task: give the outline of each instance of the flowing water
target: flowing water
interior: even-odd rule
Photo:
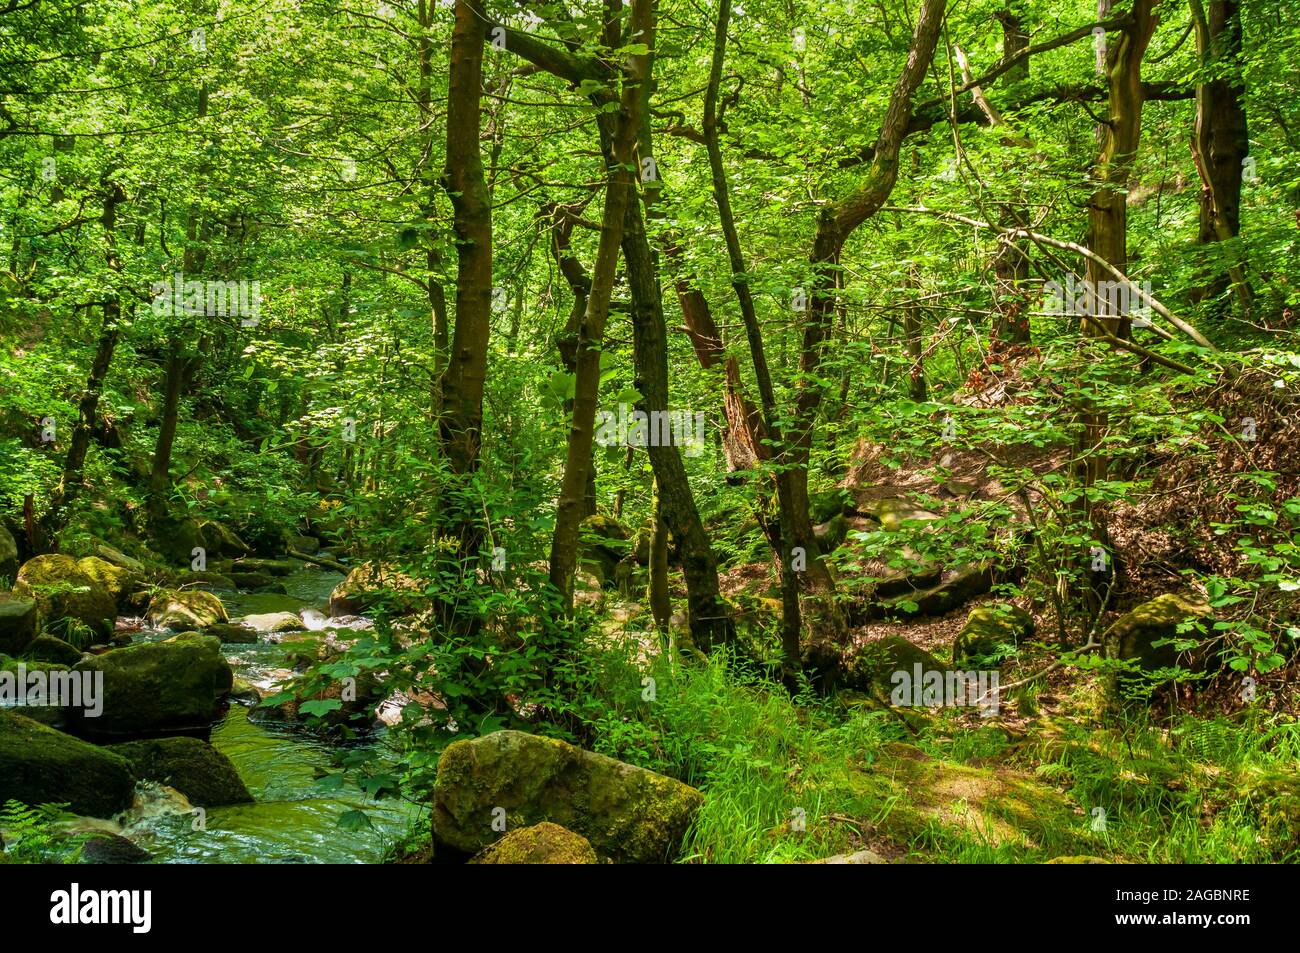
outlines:
[[[256,803],[207,809],[201,830],[189,809],[156,790],[123,819],[122,832],[154,855],[155,862],[256,863],[362,863],[379,861],[387,847],[417,824],[419,812],[415,806],[394,798],[372,800],[351,784],[325,793],[316,780],[330,765],[339,745],[306,732],[249,722],[247,707],[232,702],[228,715],[213,728],[210,742],[232,761]],[[289,611],[302,613],[309,628],[322,628],[330,590],[343,578],[332,571],[305,567],[276,580],[284,584],[287,594],[218,592],[233,622],[245,614]],[[264,638],[255,644],[222,646],[237,676],[268,692],[276,681],[286,676],[279,646]],[[354,809],[366,811],[374,828],[351,831],[338,827],[339,815]],[[382,730],[362,745],[386,761],[397,762]],[[166,638],[172,633],[143,632],[141,639]]]

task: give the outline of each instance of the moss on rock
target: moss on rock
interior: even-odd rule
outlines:
[[[229,621],[225,608],[220,599],[211,593],[198,590],[162,590],[155,595],[149,607],[148,616],[151,623],[158,627],[181,631],[205,628],[212,625]]]
[[[104,588],[115,601],[117,612],[122,613],[139,610],[147,597],[142,592],[144,577],[138,573],[96,556],[79,559],[77,565],[78,570],[95,584]]]
[[[981,659],[1000,658],[1012,653],[1026,639],[1031,637],[1035,629],[1034,617],[1024,610],[1009,604],[988,604],[978,606],[971,611],[964,626],[953,641],[952,657],[956,664],[974,658]]]
[[[33,660],[68,666],[74,665],[82,659],[82,652],[64,640],[48,635],[41,635],[36,638],[27,649],[26,653],[27,657]]]
[[[234,673],[221,653],[219,639],[189,632],[160,643],[140,643],[81,660],[73,670],[103,673],[103,712],[98,718],[82,718],[79,728],[93,734],[147,734],[208,728],[220,710],[219,700],[231,690]]]
[[[382,602],[398,612],[413,611],[418,603],[420,587],[417,581],[390,566],[378,567],[370,562],[353,569],[332,591],[329,604],[331,617],[360,614]]]
[[[130,805],[135,781],[126,760],[115,754],[6,709],[0,709],[0,803],[13,799],[29,805],[49,803],[67,803],[71,812],[106,818]]]
[[[595,851],[587,839],[554,823],[543,822],[532,826],[508,832],[502,838],[479,853],[468,862],[475,864],[595,864],[599,862]]]
[[[704,799],[698,791],[678,781],[553,739],[515,731],[500,731],[476,739],[454,742],[440,757],[433,807],[433,829],[436,840],[466,854],[476,853],[495,839],[494,822],[505,821],[507,830],[550,821],[586,837],[599,854],[622,863],[659,863],[673,861],[687,827]]]
[[[108,750],[126,759],[136,778],[161,783],[180,791],[195,806],[212,807],[253,802],[252,798],[234,766],[227,757],[209,744],[193,737],[167,737],[121,743],[109,746]]]
[[[1102,640],[1106,657],[1134,661],[1144,671],[1170,667],[1180,663],[1196,671],[1204,670],[1210,662],[1207,652],[1180,653],[1173,644],[1155,645],[1160,641],[1175,638],[1181,624],[1190,620],[1207,620],[1211,614],[1209,604],[1194,594],[1166,593],[1139,606],[1120,618],[1107,630]]]
[[[38,625],[48,625],[70,619],[85,625],[97,636],[106,638],[111,634],[118,607],[116,594],[102,581],[89,577],[76,559],[63,554],[48,554],[33,558],[23,565],[19,571],[14,591],[16,596],[34,601],[37,605]],[[111,565],[101,560],[96,561],[106,566]]]
[[[0,592],[0,653],[13,655],[24,652],[36,636],[38,620],[38,608],[35,600],[18,598],[8,593]]]

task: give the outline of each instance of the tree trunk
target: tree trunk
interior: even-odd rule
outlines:
[[[760,326],[749,285],[749,278],[729,199],[730,194],[717,133],[717,101],[724,61],[731,8],[730,0],[721,0],[716,24],[710,76],[705,98],[702,128],[709,159],[715,203],[718,209],[729,258],[732,285],[741,311],[762,406],[764,432],[777,447],[778,463],[786,459],[788,450],[779,428],[777,407]],[[804,563],[792,550],[796,538],[792,519],[794,502],[789,469],[777,469],[779,520],[774,551],[780,570],[782,601],[781,642],[785,680],[793,685],[802,661],[802,616],[799,598],[800,589],[797,572]]]
[[[807,557],[807,580],[812,588],[820,590],[829,610],[835,585],[820,556],[809,515],[808,471],[818,410],[822,401],[821,354],[833,324],[839,258],[845,243],[856,228],[876,214],[886,201],[897,179],[899,149],[907,131],[913,98],[931,64],[946,9],[946,0],[923,0],[906,63],[893,89],[864,183],[848,195],[822,206],[810,256],[813,284],[800,354],[800,377],[793,430],[789,487],[793,544],[803,549]]]
[[[671,610],[668,582],[668,528],[662,514],[662,503],[656,480],[653,489],[652,519],[653,529],[650,540],[648,564],[649,575],[647,598],[652,617],[661,635],[666,635],[669,630]]]
[[[1141,79],[1141,67],[1144,55],[1159,19],[1155,0],[1133,0],[1132,20],[1108,39],[1105,57],[1106,83],[1109,97],[1107,122],[1100,127],[1101,149],[1091,177],[1096,187],[1089,201],[1089,249],[1127,275],[1126,218],[1128,177],[1139,147],[1144,96]],[[1096,335],[1105,332],[1123,340],[1130,338],[1131,317],[1116,306],[1116,297],[1125,300],[1127,296],[1097,295],[1095,290],[1112,282],[1111,275],[1094,262],[1088,261],[1087,274],[1096,322],[1084,322],[1085,334]],[[1103,0],[1098,12],[1106,13],[1109,0]]]
[[[455,326],[451,349],[441,383],[443,413],[440,422],[441,441],[453,474],[466,479],[478,469],[489,342],[493,280],[492,216],[479,146],[485,15],[477,0],[456,0],[449,71],[446,161],[443,182],[453,206],[458,261]],[[473,506],[464,506],[454,515],[462,564],[476,559],[483,531]]]
[[[98,405],[104,381],[108,373],[120,332],[121,305],[116,293],[109,293],[102,302],[102,324],[89,375],[79,403],[78,424],[73,431],[60,482],[53,492],[49,507],[40,524],[39,537],[42,546],[52,546],[64,524],[67,506],[73,502],[82,485],[85,460],[95,423]],[[127,197],[119,184],[109,182],[101,219],[107,245],[107,263],[112,272],[121,273],[122,266],[115,247],[114,234],[117,206]]]
[[[631,169],[650,68],[650,54],[627,55],[623,90],[611,145],[611,158],[596,261],[591,274],[591,288],[578,336],[575,363],[575,394],[564,470],[550,554],[550,582],[560,594],[564,611],[573,610],[573,578],[577,563],[580,525],[584,517],[584,500],[593,447],[604,331],[608,316],[625,216],[635,185]],[[653,34],[654,13],[652,0],[633,0],[629,26],[635,34]]]
[[[1239,234],[1243,168],[1249,149],[1246,115],[1242,101],[1244,91],[1242,77],[1242,37],[1238,4],[1233,0],[1211,0],[1206,8],[1200,0],[1190,0],[1198,52],[1204,69],[1214,68],[1217,78],[1196,85],[1196,112],[1192,144],[1193,156],[1202,184],[1199,202],[1198,243],[1228,242]],[[1233,280],[1244,309],[1250,309],[1253,294],[1244,272],[1244,262],[1236,259],[1193,294],[1198,301],[1219,296]]]

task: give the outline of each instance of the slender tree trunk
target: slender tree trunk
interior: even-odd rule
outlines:
[[[734,623],[720,593],[716,560],[695,501],[678,446],[651,443],[647,450],[655,477],[660,513],[678,546],[687,593],[689,626],[695,647],[705,652],[734,640]],[[670,409],[667,335],[656,256],[647,236],[641,205],[632,201],[626,211],[622,246],[632,300],[633,340],[638,392],[642,395],[641,409],[649,415]],[[660,183],[654,163],[653,146],[648,117],[648,90],[640,116],[638,169],[641,174],[646,217],[653,214]],[[643,35],[638,42],[649,42]]]
[[[994,327],[996,340],[1013,344],[1028,344],[1030,340],[1029,301],[1022,288],[1029,275],[1028,239],[1019,239],[999,245],[994,265],[997,318]],[[1020,18],[1008,9],[997,15],[1002,27],[1002,57],[1004,61],[1011,61],[1029,47],[1029,37]],[[1028,227],[1030,223],[1024,207],[1028,197],[1025,189],[1021,188],[1014,206],[1004,206],[999,213],[999,222],[1004,228],[1019,224]],[[1029,77],[1030,59],[1025,55],[1006,71],[1004,82],[1010,84],[1022,82]],[[1016,171],[1027,175],[1025,164],[1017,160]],[[998,115],[995,111],[990,117],[991,122]],[[964,83],[971,79],[963,74]],[[1016,145],[1029,146],[1027,141]]]
[[[1211,0],[1206,7],[1201,0],[1189,0],[1202,68],[1214,68],[1217,77],[1196,85],[1196,113],[1192,143],[1193,156],[1202,184],[1199,205],[1198,243],[1205,244],[1232,241],[1239,233],[1243,168],[1249,149],[1246,113],[1243,106],[1242,41],[1239,9],[1236,0]],[[1204,287],[1196,290],[1195,297],[1201,300],[1221,294],[1232,280],[1244,309],[1249,309],[1254,295],[1245,275],[1244,261],[1234,260],[1221,273],[1211,276]]]
[[[593,446],[603,338],[608,316],[626,211],[635,187],[632,164],[650,66],[650,55],[638,53],[627,55],[623,90],[611,145],[611,157],[600,235],[586,311],[579,329],[575,367],[575,394],[563,476],[550,555],[550,582],[561,595],[562,607],[571,612],[573,603],[573,579],[577,564],[579,532],[584,515],[584,499]],[[652,0],[633,0],[629,24],[634,34],[653,35],[654,12]]]
[[[730,203],[730,194],[717,133],[717,101],[724,62],[731,9],[730,0],[721,0],[716,24],[710,76],[705,98],[702,127],[709,159],[715,203],[718,209],[729,258],[732,285],[741,311],[761,402],[764,428],[769,439],[776,444],[778,464],[785,461],[789,451],[779,428],[775,395],[761,331],[749,284],[749,278]],[[789,470],[781,468],[777,474],[779,519],[775,554],[779,565],[782,597],[782,620],[781,635],[783,662],[786,680],[791,683],[802,662],[802,623],[798,574],[805,560],[792,549],[796,537],[792,519],[794,503]]]
[[[653,529],[650,540],[648,564],[649,574],[647,598],[653,620],[661,634],[666,634],[669,629],[671,609],[668,585],[668,551],[669,531],[662,514],[662,506],[656,480],[653,491],[652,515]]]
[[[486,17],[478,0],[456,0],[449,71],[446,160],[443,182],[453,206],[458,261],[455,329],[441,386],[443,413],[440,422],[441,441],[453,474],[468,479],[479,467],[484,391],[488,358],[493,280],[492,215],[480,150],[481,100]],[[476,514],[466,505],[455,515],[462,564],[476,558],[483,531]]]
[[[547,210],[550,220],[551,253],[573,296],[573,301],[565,328],[556,342],[564,368],[570,375],[576,372],[577,342],[591,287],[591,281],[584,268],[571,249],[571,236],[575,218],[582,209],[552,204]],[[597,513],[596,486],[596,463],[594,450],[588,473],[587,485],[584,497],[584,517]],[[572,401],[566,400],[564,407],[566,414],[572,413]]]
[[[449,328],[445,293],[440,277],[442,261],[438,250],[436,234],[431,231],[424,236],[429,245],[426,251],[426,284],[432,319],[435,350],[433,372],[436,380],[445,370],[449,341]],[[420,79],[417,99],[421,120],[424,130],[426,154],[431,156],[436,125],[434,121],[432,93],[433,57],[433,0],[418,0],[417,18],[420,29],[418,48]],[[436,218],[437,181],[430,181],[427,186],[428,196],[424,211],[425,222],[432,226]],[[440,410],[440,394],[434,393],[435,414]]]
[[[1108,38],[1105,57],[1105,68],[1108,99],[1107,123],[1100,127],[1101,148],[1092,175],[1095,189],[1089,201],[1089,248],[1105,260],[1127,275],[1127,207],[1128,179],[1140,142],[1144,96],[1141,78],[1142,61],[1159,19],[1155,0],[1133,0],[1132,21]],[[1130,336],[1131,316],[1115,310],[1115,296],[1092,294],[1097,322],[1084,322],[1085,334],[1096,335],[1104,331],[1126,341]],[[1090,260],[1087,267],[1088,287],[1095,289],[1111,282],[1111,275]],[[1108,0],[1103,0],[1098,12],[1107,13]]]
[[[1140,143],[1144,96],[1141,79],[1142,61],[1159,19],[1155,0],[1133,0],[1131,21],[1106,40],[1104,69],[1108,93],[1107,121],[1097,131],[1102,146],[1092,175],[1096,188],[1089,201],[1089,249],[1127,276],[1127,180]],[[1086,270],[1091,314],[1082,322],[1086,336],[1109,334],[1123,341],[1131,337],[1131,315],[1117,305],[1129,296],[1096,293],[1102,288],[1112,286],[1113,276],[1090,258]],[[1080,459],[1078,469],[1083,486],[1090,487],[1107,478],[1108,462],[1103,446],[1110,425],[1106,411],[1086,406],[1082,416],[1083,429],[1078,448]],[[1108,569],[1102,573],[1090,572],[1081,593],[1085,604],[1092,615],[1100,611],[1104,591],[1114,577],[1106,555]],[[1108,528],[1102,511],[1092,505],[1086,493],[1079,498],[1082,512],[1103,548],[1110,550]],[[1098,0],[1099,18],[1109,13],[1111,0]]]
[[[53,492],[49,507],[40,524],[39,537],[43,546],[52,546],[66,519],[66,509],[75,499],[82,485],[85,459],[88,451],[104,381],[107,376],[120,334],[121,305],[116,293],[109,293],[102,302],[102,322],[95,353],[85,388],[79,402],[78,424],[73,431],[60,482]],[[110,270],[119,274],[123,268],[115,246],[116,208],[126,197],[119,183],[109,182],[100,221],[105,233],[107,262]]]

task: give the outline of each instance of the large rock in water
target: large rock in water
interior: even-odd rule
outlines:
[[[239,557],[248,555],[251,551],[250,547],[232,530],[220,523],[210,520],[205,520],[197,524],[206,544],[208,558],[216,556],[227,557]]]
[[[103,710],[98,718],[83,717],[77,727],[92,735],[142,735],[207,729],[220,711],[219,700],[231,690],[234,673],[221,653],[219,639],[189,632],[160,643],[140,643],[81,660],[72,670],[103,673]]]
[[[16,655],[24,651],[36,637],[38,614],[36,601],[17,598],[8,593],[0,593],[0,654]]]
[[[98,585],[104,588],[115,601],[118,612],[122,613],[142,610],[148,598],[142,591],[145,581],[142,574],[115,564],[105,559],[93,556],[77,560],[77,567],[84,575]]]
[[[37,602],[38,624],[45,625],[69,619],[85,625],[97,636],[105,639],[112,634],[118,607],[117,594],[101,579],[94,578],[70,555],[50,554],[36,557],[24,564],[19,571],[14,591],[16,595]],[[110,565],[101,560],[95,560],[96,564]]]
[[[473,864],[511,865],[516,864],[595,864],[599,862],[596,853],[587,839],[556,824],[544,822],[533,826],[512,831],[468,861]]]
[[[270,634],[301,631],[306,628],[302,619],[297,613],[289,612],[273,612],[247,615],[239,620],[240,624],[258,633],[265,633]]]
[[[234,766],[226,756],[206,742],[190,737],[168,737],[121,743],[110,746],[108,750],[126,759],[137,778],[161,783],[180,791],[195,806],[212,807],[253,802],[252,798]]]
[[[418,603],[419,584],[412,578],[389,566],[377,567],[373,564],[367,563],[352,570],[344,580],[335,587],[330,596],[330,614],[332,618],[361,614],[381,602],[399,612],[414,610]]]
[[[49,803],[68,803],[71,812],[98,817],[107,817],[130,806],[135,781],[127,761],[120,756],[5,709],[0,709],[0,804],[11,799],[30,805]]]
[[[625,863],[661,863],[673,860],[690,821],[704,799],[698,791],[678,781],[553,739],[515,731],[500,731],[475,739],[455,742],[446,749],[439,762],[432,816],[435,840],[470,855],[496,841],[502,809],[507,831],[549,820],[585,837],[600,855]]]
[[[158,627],[181,631],[205,628],[212,625],[229,621],[225,608],[220,599],[212,593],[200,590],[162,590],[155,595],[149,607],[148,616],[151,623]]]
[[[9,585],[17,575],[19,567],[18,551],[16,542],[6,527],[0,524],[0,584]]]

